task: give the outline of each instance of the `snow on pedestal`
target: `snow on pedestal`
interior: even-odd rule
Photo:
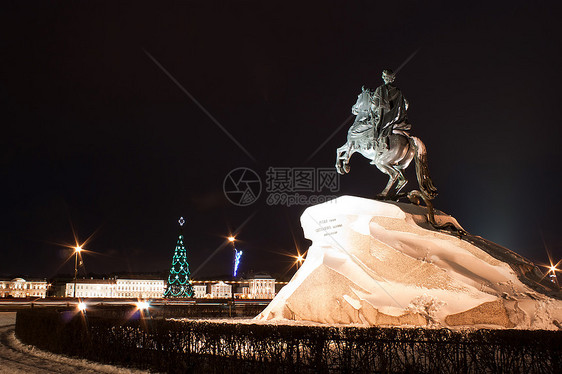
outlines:
[[[304,263],[291,280],[256,319],[309,321],[328,324],[398,325],[461,327],[465,326],[513,328],[557,329],[562,318],[562,299],[559,290],[547,280],[541,280],[543,274],[534,264],[509,250],[477,236],[467,235],[462,238],[436,230],[427,221],[425,208],[409,204],[385,202],[349,196],[343,197],[308,208],[300,218],[305,237],[313,241]],[[438,223],[450,222],[460,228],[456,220],[438,211],[436,218]]]

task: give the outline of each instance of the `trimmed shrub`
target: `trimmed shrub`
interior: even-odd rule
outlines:
[[[17,313],[16,334],[23,342],[54,352],[86,358],[96,361],[167,372],[226,372],[233,373],[266,372],[270,373],[367,372],[475,373],[486,372],[527,373],[561,373],[562,369],[560,358],[562,349],[562,331],[493,330],[455,331],[447,329],[360,327],[340,327],[242,324],[213,322],[168,320],[161,318],[144,318],[130,309],[119,310],[105,310],[101,309],[83,314],[65,310],[25,310]]]

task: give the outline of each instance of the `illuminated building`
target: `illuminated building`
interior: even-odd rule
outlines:
[[[272,277],[266,274],[256,274],[246,279],[236,280],[196,280],[192,281],[194,293],[194,298],[231,298],[233,295],[235,299],[272,299],[276,295],[278,290],[288,283],[287,282],[277,281]]]
[[[193,286],[194,292],[194,297],[197,298],[205,298],[207,295],[207,285],[205,284],[197,284]]]
[[[116,297],[125,298],[125,297],[148,298],[162,298],[164,293],[165,285],[164,280],[127,279],[118,279],[116,281]]]
[[[69,297],[73,297],[73,296],[81,298],[86,297],[92,297],[109,298],[114,297],[115,289],[115,280],[107,279],[109,280],[91,279],[76,279],[76,291],[74,294],[74,282],[66,284],[66,296]]]
[[[247,280],[248,284],[248,292],[249,290],[248,298],[261,299],[273,299],[275,295],[275,279],[270,276],[266,274],[256,274],[251,278]]]
[[[42,281],[38,280],[27,281],[22,278],[15,278],[11,280],[6,280],[0,281],[0,297],[6,297],[23,298],[28,297],[45,298],[48,286],[47,282],[43,279]]]
[[[211,298],[231,298],[232,296],[232,286],[223,282],[224,281],[219,281],[219,282],[211,285]]]
[[[119,279],[78,279],[76,282],[76,297],[89,297],[112,298],[138,298],[143,299],[162,298],[165,286],[164,280],[134,279]],[[66,296],[71,298],[74,294],[74,282],[66,284]]]

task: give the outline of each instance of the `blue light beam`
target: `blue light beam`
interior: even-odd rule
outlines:
[[[242,254],[243,254],[243,251],[238,251],[236,248],[235,250],[234,269],[233,276],[236,277]]]

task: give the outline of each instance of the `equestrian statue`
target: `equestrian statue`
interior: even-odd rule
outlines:
[[[415,190],[407,194],[410,201],[420,204],[420,198],[429,206],[431,200],[437,196],[437,191],[429,175],[426,147],[420,139],[409,134],[411,127],[407,117],[408,103],[400,90],[394,85],[395,75],[390,69],[385,69],[382,75],[384,84],[378,87],[374,92],[364,87],[351,111],[356,116],[353,124],[348,131],[347,142],[337,150],[336,167],[338,173],[343,174],[350,172],[350,158],[356,152],[360,153],[381,171],[389,176],[389,180],[383,191],[377,195],[377,199],[388,200],[397,200],[406,195],[400,192],[408,182],[403,172],[410,164],[413,159],[416,166],[416,174],[420,191]]]

